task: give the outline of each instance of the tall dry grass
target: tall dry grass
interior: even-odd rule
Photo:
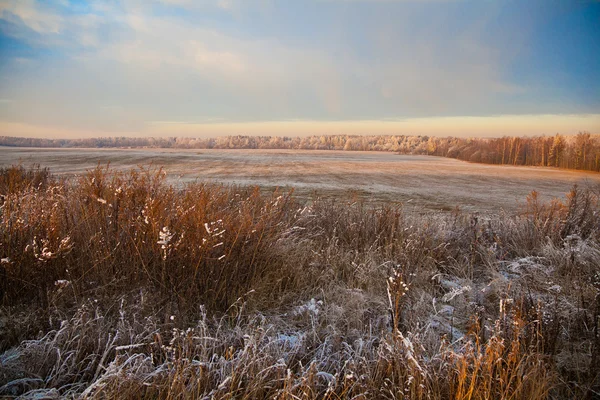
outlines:
[[[285,280],[285,273],[277,254],[270,251],[277,239],[293,220],[296,209],[289,194],[274,193],[269,199],[260,195],[258,189],[242,189],[194,184],[179,192],[164,183],[164,175],[160,169],[135,171],[125,174],[96,168],[72,184],[58,183],[42,187],[31,185],[24,190],[6,191],[2,215],[2,249],[11,282],[6,289],[6,304],[29,302],[48,308],[57,281],[68,281],[74,301],[96,293],[113,294],[143,287],[153,292],[156,296],[172,302],[182,314],[200,303],[213,310],[223,311],[239,297],[270,274],[282,272],[279,278]]]
[[[600,208],[598,192],[590,188],[574,188],[564,201],[542,204],[533,192],[522,215],[494,217],[456,213],[418,215],[393,206],[371,206],[346,198],[299,203],[291,193],[262,194],[255,188],[193,184],[177,189],[166,184],[162,170],[149,168],[120,173],[101,166],[74,181],[58,181],[45,171],[17,167],[0,170],[0,252],[3,274],[0,321],[0,395],[99,398],[414,398],[418,399],[561,398],[594,398],[600,391]]]

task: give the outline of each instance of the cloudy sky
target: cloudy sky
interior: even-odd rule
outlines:
[[[368,134],[417,134],[487,136],[589,132],[600,133],[600,2],[579,0],[484,1],[332,0],[153,0],[67,1],[0,0],[0,135],[49,137],[146,136],[212,136],[234,134],[302,135],[351,133]]]

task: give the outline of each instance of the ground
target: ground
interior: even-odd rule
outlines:
[[[44,149],[0,147],[0,167],[20,163],[26,166],[36,163],[48,168],[55,174],[68,176],[81,173],[98,165],[109,163],[114,169],[127,169],[141,165],[164,166],[171,183],[180,184],[196,180],[259,186],[267,190],[277,187],[295,189],[297,197],[309,197],[316,191],[321,196],[326,197],[353,192],[359,197],[380,202],[404,203],[406,209],[450,211],[456,207],[469,212],[497,213],[502,210],[510,214],[518,212],[530,191],[536,190],[540,195],[540,199],[546,201],[556,197],[563,199],[575,182],[582,186],[600,184],[600,174],[596,173],[549,168],[505,166],[478,164],[438,157],[403,155],[380,152],[360,152],[296,150],[203,150],[147,149]]]

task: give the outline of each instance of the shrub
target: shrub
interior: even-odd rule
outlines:
[[[194,183],[178,189],[167,184],[162,169],[144,168],[120,173],[101,166],[76,179],[61,182],[44,172],[39,177],[16,166],[1,173],[5,197],[0,209],[0,253],[4,275],[0,314],[0,396],[157,398],[429,398],[568,398],[598,394],[600,297],[598,270],[600,251],[598,191],[574,188],[565,201],[542,204],[533,192],[522,215],[491,217],[458,213],[417,214],[387,205],[366,205],[351,198],[331,200],[313,199],[303,205],[289,193],[261,193],[259,189]]]

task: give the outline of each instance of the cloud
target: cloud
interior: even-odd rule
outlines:
[[[31,30],[40,34],[56,34],[60,32],[64,22],[63,18],[47,9],[43,5],[33,0],[7,0],[0,3],[0,13],[1,19],[17,22],[17,19]]]
[[[217,2],[217,6],[225,10],[232,10],[234,7],[234,1],[232,0],[218,0]]]
[[[112,60],[123,65],[120,72],[117,68],[112,72],[128,76],[133,68],[154,73],[141,73],[153,80],[146,84],[154,86],[168,83],[157,81],[156,75],[166,77],[185,72],[199,84],[203,83],[236,98],[230,104],[245,98],[251,110],[258,103],[274,106],[275,117],[289,117],[290,113],[313,118],[339,118],[345,113],[351,115],[358,112],[369,114],[380,112],[385,116],[392,112],[433,114],[450,111],[456,102],[474,101],[483,91],[491,92],[511,90],[511,85],[502,81],[497,72],[498,58],[472,40],[437,42],[415,35],[400,35],[394,31],[396,24],[407,24],[413,16],[409,13],[379,26],[372,26],[372,21],[366,20],[364,29],[368,29],[378,62],[353,52],[352,44],[342,40],[333,48],[321,47],[318,40],[308,45],[288,43],[276,36],[242,36],[206,27],[175,15],[157,15],[137,1],[129,0],[118,6],[105,6],[97,14],[58,16],[49,11],[44,14],[51,21],[60,21],[60,27],[53,30],[66,33],[63,37],[52,37],[47,45],[72,47],[75,40],[85,51],[65,51],[65,55],[82,64],[103,63]],[[13,12],[31,16],[26,20],[33,25],[42,25],[38,17],[42,15],[40,3],[29,2],[25,7],[12,3]],[[159,0],[163,4],[188,8],[209,7],[210,1]],[[102,40],[103,32],[120,31],[116,40]],[[235,5],[232,1],[211,2],[213,7],[230,8]],[[474,49],[467,50],[467,44]]]
[[[87,138],[113,136],[117,136],[138,137],[144,135],[137,131],[130,131],[126,130],[116,131],[113,130],[109,131],[91,128],[85,130],[66,128],[62,127],[13,122],[8,122],[0,121],[0,136],[26,137],[49,138]]]
[[[484,117],[456,116],[452,117],[408,118],[400,120],[380,120],[326,121],[303,120],[283,121],[265,121],[230,123],[226,122],[208,123],[172,123],[148,126],[146,132],[152,136],[177,136],[210,137],[230,135],[276,135],[299,136],[339,134],[362,135],[370,134],[393,135],[422,135],[476,137],[500,137],[506,135],[551,135],[558,132],[562,134],[575,134],[582,130],[600,134],[600,114],[582,114],[580,115],[504,115]]]
[[[582,112],[575,103],[559,104],[532,97],[533,88],[510,78],[510,67],[518,58],[516,47],[527,50],[527,36],[519,30],[505,39],[485,38],[488,27],[502,9],[502,5],[486,4],[483,13],[463,17],[464,8],[389,0],[370,8],[366,1],[351,0],[309,1],[296,8],[289,3],[230,0],[128,0],[89,3],[78,13],[58,2],[37,2],[26,0],[0,2],[1,32],[37,49],[38,54],[5,58],[0,84],[3,97],[14,100],[0,107],[0,121],[37,126],[53,126],[67,131],[132,132],[150,131],[146,121],[178,121],[203,123],[256,123],[256,131],[266,122],[296,119],[307,121],[377,121],[393,118],[425,118],[463,115],[516,114],[540,114],[564,112]],[[150,124],[155,128],[192,130],[192,124]],[[391,126],[371,123],[371,127],[387,129]],[[348,2],[347,8],[335,3]]]
[[[558,132],[562,134],[575,134],[581,131],[588,131],[592,133],[600,133],[600,114],[583,114],[579,115],[503,115],[487,117],[456,117],[410,118],[399,120],[316,121],[312,120],[228,122],[216,121],[150,121],[141,130],[127,130],[109,131],[97,129],[89,129],[85,130],[33,125],[29,124],[0,122],[0,136],[84,138],[114,136],[142,137],[146,136],[209,137],[232,135],[272,135],[301,136],[339,134],[361,135],[365,134],[398,135],[420,135],[478,137],[500,137],[506,135],[552,135]]]
[[[411,3],[415,4],[420,3],[448,3],[466,1],[464,0],[318,0],[319,2],[328,3],[326,2],[335,3],[383,3],[381,4],[390,3]]]
[[[204,10],[215,8],[228,12],[234,12],[245,6],[259,6],[265,2],[263,1],[231,0],[149,0],[169,6],[178,7],[193,11]]]

